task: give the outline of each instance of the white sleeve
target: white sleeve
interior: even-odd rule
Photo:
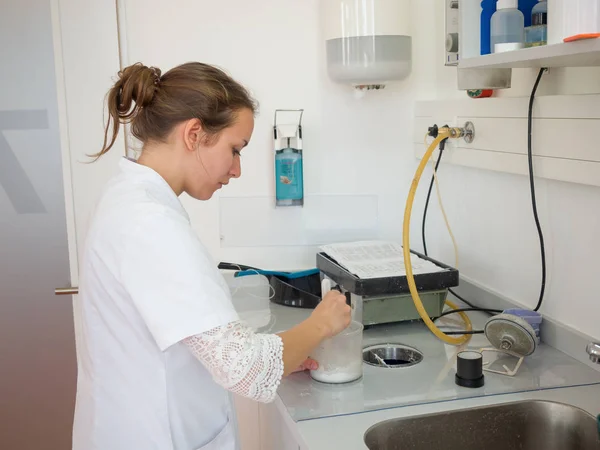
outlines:
[[[283,356],[283,340],[275,334],[257,334],[249,326],[237,321],[228,324],[185,339],[185,343],[209,371],[216,382],[226,389],[236,394],[258,401],[267,403],[273,401],[284,371]]]
[[[130,235],[120,271],[121,281],[158,345],[162,351],[189,336],[195,335],[239,319],[231,301],[231,294],[216,265],[187,221],[182,218],[171,216],[165,213],[154,212],[148,215],[135,231]]]

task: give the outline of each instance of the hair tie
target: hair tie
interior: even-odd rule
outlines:
[[[153,73],[155,78],[154,80],[154,84],[157,86],[159,85],[160,81],[161,73],[160,69],[154,67],[150,67],[150,69]]]

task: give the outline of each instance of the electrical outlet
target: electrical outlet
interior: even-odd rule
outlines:
[[[457,66],[459,59],[459,0],[445,0],[445,66]]]

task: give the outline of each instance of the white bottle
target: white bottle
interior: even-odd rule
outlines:
[[[497,0],[497,9],[491,19],[491,50],[495,53],[516,50],[523,48],[525,40],[524,23],[524,17],[522,13],[518,8],[518,0]]]
[[[480,56],[481,16],[482,9],[481,4],[481,0],[460,0],[459,5],[459,51],[460,59],[465,59]]]
[[[566,39],[568,40],[580,37],[596,37],[600,36],[600,0],[550,0],[548,3],[548,44],[557,44],[561,43]]]
[[[526,39],[526,47],[545,45],[547,42],[547,12],[548,4],[547,0],[538,0],[538,3],[533,8],[531,14],[531,26],[525,29]]]

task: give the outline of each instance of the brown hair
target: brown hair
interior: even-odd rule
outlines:
[[[190,62],[173,68],[161,76],[161,72],[158,68],[146,66],[140,63],[133,64],[120,71],[118,80],[107,94],[107,104],[109,116],[105,129],[104,143],[101,151],[93,156],[97,159],[110,150],[116,140],[121,123],[131,123],[131,132],[140,142],[156,141],[163,142],[176,124],[195,118],[199,119],[208,138],[216,137],[219,132],[233,124],[240,109],[248,108],[255,114],[258,105],[245,88],[221,70],[210,65],[197,62]]]

